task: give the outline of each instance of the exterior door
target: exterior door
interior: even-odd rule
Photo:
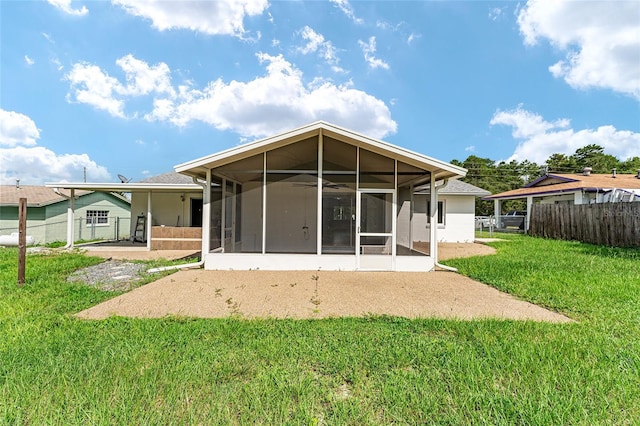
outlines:
[[[393,233],[393,206],[394,190],[365,190],[358,193],[356,210],[357,214],[356,221],[356,247],[357,267],[361,270],[392,270],[395,251]]]

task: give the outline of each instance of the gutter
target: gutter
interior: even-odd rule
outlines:
[[[437,258],[434,258],[434,265],[446,271],[455,272],[459,272],[456,268],[441,264],[438,262]],[[449,182],[449,178],[445,178],[443,184],[435,188],[436,192],[438,192],[443,189],[447,186]],[[437,245],[437,240],[436,243]]]
[[[197,262],[192,263],[175,265],[163,267],[153,268],[147,270],[148,273],[152,273],[161,272],[178,269],[195,268],[199,268],[203,267],[204,263],[204,255],[205,254],[201,253],[201,260]],[[201,186],[204,192],[207,186],[206,183],[199,182],[196,177],[192,177],[194,184]]]

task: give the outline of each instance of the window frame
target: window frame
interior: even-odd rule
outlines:
[[[442,227],[446,226],[446,200],[438,200],[438,213],[437,224]],[[426,200],[427,206],[427,224],[430,225],[431,223],[431,219],[430,200]]]
[[[86,227],[97,226],[109,226],[109,210],[97,210],[94,209],[86,211]]]

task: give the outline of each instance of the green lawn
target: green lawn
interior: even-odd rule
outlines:
[[[325,320],[200,320],[177,318],[142,320],[117,318],[101,321],[75,320],[73,313],[113,296],[64,280],[74,270],[100,260],[71,254],[54,257],[28,257],[26,287],[16,287],[17,251],[0,249],[0,424],[355,424],[639,424],[640,416],[640,251],[605,248],[576,243],[509,236],[509,242],[495,243],[498,255],[447,262],[463,273],[526,299],[566,314],[577,320],[573,325],[491,320],[477,321],[413,320],[391,317],[350,318]]]

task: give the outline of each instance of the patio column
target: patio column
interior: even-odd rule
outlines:
[[[438,206],[435,175],[431,172],[430,187],[430,213],[429,211],[430,219],[430,248],[429,253],[431,258],[437,263],[437,228]]]
[[[70,194],[67,212],[67,242],[66,246],[71,249],[74,245],[74,212],[75,208],[74,204],[75,198],[75,189],[70,189]]]
[[[495,226],[496,228],[500,228],[502,227],[501,214],[501,200],[497,199],[494,199],[494,208]]]
[[[147,250],[150,251],[151,249],[151,242],[152,220],[152,193],[150,190],[147,194],[147,210],[146,233],[146,240],[147,238],[146,244]]]
[[[526,209],[527,215],[526,213],[525,220],[524,229],[525,233],[528,233],[530,225],[530,220],[533,201],[533,196],[527,196],[527,205]]]
[[[322,249],[322,228],[323,220],[322,216],[323,184],[323,134],[322,129],[319,130],[318,145],[318,167],[317,190],[317,213],[316,211],[317,223],[316,227],[317,229],[317,255],[321,255]]]
[[[414,187],[413,183],[411,184],[410,185],[410,201],[409,224],[409,246],[412,251],[414,247],[413,242],[413,227],[414,205]]]
[[[209,168],[206,173],[206,184],[203,188],[202,227],[202,237],[201,260],[205,260],[205,255],[210,252],[211,226],[211,171]],[[224,228],[224,223],[220,225]],[[223,229],[221,233],[225,233]]]

